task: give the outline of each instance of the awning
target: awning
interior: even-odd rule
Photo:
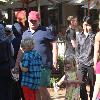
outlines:
[[[11,0],[2,4],[0,4],[0,9],[6,10],[6,9],[10,8],[11,9],[22,8],[27,8],[27,3],[23,3],[24,0]],[[53,5],[53,3],[48,0],[40,0],[40,4],[41,6],[46,5]],[[36,0],[28,0],[31,1],[28,5],[28,7],[33,7],[37,6]],[[6,1],[7,0],[5,0],[5,1]],[[23,6],[24,4],[24,7]]]
[[[90,1],[90,4],[89,9],[100,9],[100,0],[92,0],[94,1]],[[85,6],[81,6],[84,8],[88,8],[88,4],[83,5]]]
[[[75,5],[84,5],[84,0],[69,0],[68,4]]]

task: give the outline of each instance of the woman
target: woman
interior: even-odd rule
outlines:
[[[96,73],[96,79],[94,89],[93,96],[92,100],[100,100],[100,94],[99,96],[100,86],[100,61],[98,62],[99,57],[100,53],[100,31],[96,34],[95,39],[94,52],[94,69]]]
[[[10,70],[11,67],[15,67],[13,66],[15,65],[11,66],[10,60],[12,56],[13,58],[14,52],[14,50],[12,44],[8,41],[9,40],[5,38],[4,29],[3,27],[1,32],[0,30],[0,100],[15,100],[13,99],[12,90],[12,86],[13,88],[12,84],[12,80]]]

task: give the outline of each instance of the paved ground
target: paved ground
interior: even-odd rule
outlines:
[[[64,89],[60,89],[57,93],[55,93],[53,88],[52,88],[48,91],[50,91],[50,93],[52,100],[65,100],[66,89],[62,88]],[[89,91],[90,90],[88,86],[87,87],[87,91]],[[88,100],[90,100],[89,97]]]
[[[66,90],[64,89],[60,89],[56,94],[53,89],[50,89],[50,93],[52,100],[64,100],[66,92]]]

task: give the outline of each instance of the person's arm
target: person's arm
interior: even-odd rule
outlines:
[[[11,55],[14,56],[14,49],[12,43],[11,44]]]
[[[96,64],[98,60],[99,55],[99,51],[100,41],[100,32],[98,32],[95,37],[94,50],[94,67],[93,65],[95,71]]]
[[[53,64],[54,68],[57,68],[57,64],[58,54],[58,50],[57,41],[53,41],[55,42],[52,42],[53,52],[52,50],[53,54]]]
[[[75,34],[76,34],[74,29],[70,29],[70,34],[69,32],[71,43],[74,49],[76,46],[76,38]]]
[[[20,67],[20,64],[23,53],[23,51],[20,46],[20,49],[19,49],[16,61],[15,65],[16,67]]]
[[[58,38],[54,36],[53,33],[52,33],[49,31],[48,30],[46,34],[45,35],[46,40],[47,39],[49,43],[51,43],[53,50],[52,48],[53,58],[53,67],[57,69],[57,62],[58,56],[58,52],[57,39],[55,38]]]
[[[28,66],[29,68],[30,59],[29,55],[26,53],[24,53],[20,63],[20,67],[22,71],[22,72],[26,72],[29,71]]]
[[[95,83],[93,96],[92,100],[96,100],[96,98],[97,98],[100,87],[100,82],[99,84]]]
[[[100,74],[96,74],[96,80],[94,88],[93,96],[92,100],[96,100],[97,97],[100,89]]]
[[[28,70],[28,68],[27,67],[23,67],[21,61],[20,63],[20,67],[22,72],[27,72]]]
[[[73,48],[76,48],[76,40],[71,40],[71,41]]]
[[[76,62],[78,65],[78,59],[80,55],[80,49],[79,38],[79,34],[77,34],[76,39],[76,51],[75,49],[76,53]]]

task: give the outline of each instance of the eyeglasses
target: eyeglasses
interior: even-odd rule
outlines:
[[[13,31],[9,30],[5,30],[6,33],[11,33]]]
[[[37,20],[30,20],[30,21],[32,24],[36,24],[37,22]]]

